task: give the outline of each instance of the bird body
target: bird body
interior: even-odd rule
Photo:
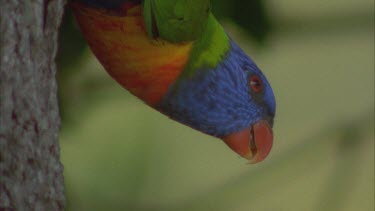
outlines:
[[[272,146],[273,135],[271,129],[275,112],[275,102],[272,90],[267,80],[255,64],[229,37],[210,11],[210,0],[148,0],[140,1],[114,0],[110,1],[98,0],[76,0],[71,3],[77,21],[91,49],[103,66],[114,79],[133,94],[141,99],[147,104],[173,119],[209,135],[220,138],[232,149],[240,155],[254,162],[262,160],[267,156]]]
[[[163,96],[167,93],[169,87],[177,78],[181,73],[188,59],[189,52],[192,46],[191,42],[180,44],[174,44],[159,40],[149,40],[147,36],[141,15],[141,7],[138,5],[126,10],[126,16],[110,15],[108,11],[103,9],[94,9],[89,7],[79,6],[75,5],[75,16],[86,39],[92,50],[101,63],[112,77],[132,93],[150,105],[154,105],[160,101]]]

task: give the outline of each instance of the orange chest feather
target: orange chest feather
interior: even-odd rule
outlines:
[[[80,5],[73,5],[74,13],[77,21],[91,49],[101,63],[107,71],[115,80],[132,93],[150,105],[154,105],[159,102],[183,70],[193,43],[173,44],[158,40],[151,40],[146,34],[143,20],[139,6],[132,8],[126,12],[126,15],[110,14],[106,11],[84,7]]]

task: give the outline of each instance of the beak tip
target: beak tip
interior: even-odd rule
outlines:
[[[232,134],[228,136],[223,138],[225,142],[231,149],[244,158],[248,160],[249,164],[254,164],[264,160],[268,155],[272,149],[273,141],[273,133],[271,128],[266,121],[259,121],[253,125],[250,129],[248,128]]]

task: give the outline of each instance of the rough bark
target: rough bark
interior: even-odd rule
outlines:
[[[0,2],[0,146],[0,210],[63,210],[65,202],[63,183],[63,168],[59,158],[59,152],[58,135],[60,120],[57,101],[57,87],[55,78],[56,68],[54,61],[57,49],[58,27],[62,17],[64,0],[5,0]]]

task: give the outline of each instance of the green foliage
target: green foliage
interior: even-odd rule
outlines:
[[[253,38],[257,42],[261,44],[265,42],[267,37],[271,30],[271,20],[269,12],[267,11],[266,4],[267,1],[263,0],[212,0],[212,4],[213,12],[219,19],[230,19],[239,26]]]
[[[66,72],[59,72],[62,77],[69,74],[66,70],[75,71],[69,67],[76,66],[83,57],[82,55],[87,46],[86,42],[83,36],[76,26],[72,12],[68,6],[66,10],[63,18],[62,23],[60,27],[59,48],[57,59],[58,70],[62,69]]]
[[[67,110],[72,103],[72,84],[72,80],[79,75],[80,71],[79,65],[83,62],[84,57],[83,54],[87,48],[87,44],[82,35],[75,24],[73,15],[71,9],[66,9],[64,17],[60,29],[59,44],[59,48],[56,60],[58,72],[57,71],[57,76],[59,87],[58,92],[60,107],[60,113],[63,120],[67,120],[69,113]]]

